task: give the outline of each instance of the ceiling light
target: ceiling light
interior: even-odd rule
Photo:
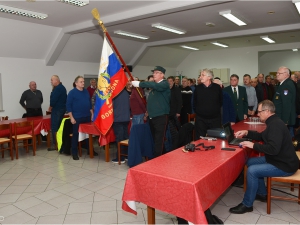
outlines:
[[[298,49],[292,49],[292,51],[298,51]]]
[[[219,42],[211,42],[212,44],[222,47],[223,47],[225,48],[230,46],[223,44]]]
[[[152,24],[152,28],[153,27],[167,31],[172,32],[178,34],[184,34],[187,32],[182,30],[181,30],[177,28],[176,28],[166,25],[159,23],[155,23],[157,24]]]
[[[247,25],[247,24],[236,17],[235,16],[231,14],[231,10],[226,10],[228,11],[223,11],[219,12],[219,16],[220,15],[224,17],[233,22],[239,26],[242,26]]]
[[[275,43],[275,41],[267,36],[260,36],[260,38],[261,38],[269,43]]]
[[[183,45],[180,47],[192,50],[200,50],[197,48],[191,47]]]
[[[81,7],[86,5],[89,4],[89,0],[57,0],[64,3],[71,4],[71,5]]]
[[[0,6],[0,12],[3,12],[8,13],[14,15],[18,15],[33,18],[40,19],[44,19],[48,17],[48,15],[46,14],[30,11],[12,7],[1,5]]]
[[[117,34],[121,35],[135,38],[141,39],[145,40],[150,38],[147,36],[143,36],[141,35],[128,32],[119,30],[113,32],[116,34]]]
[[[294,3],[297,8],[297,9],[300,15],[300,0],[293,0],[292,2]]]

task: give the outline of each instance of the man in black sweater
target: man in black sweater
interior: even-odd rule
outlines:
[[[179,131],[180,126],[178,118],[180,115],[181,110],[182,106],[182,99],[181,92],[180,88],[176,87],[174,82],[175,80],[176,79],[172,76],[171,76],[167,78],[169,85],[171,93],[170,106],[169,121],[173,121]]]
[[[200,77],[201,81],[201,84],[196,86],[194,94],[194,102],[193,106],[196,114],[195,129],[195,135],[194,140],[198,140],[202,136],[206,136],[207,130],[213,128],[221,128],[221,110],[223,99],[223,95],[222,90],[218,84],[212,83],[213,77],[213,72],[205,68],[201,73]]]
[[[241,143],[243,148],[248,147],[264,154],[266,156],[250,158],[247,162],[248,169],[247,170],[247,189],[244,195],[243,201],[237,206],[230,209],[229,212],[236,214],[241,214],[253,211],[253,204],[254,200],[258,200],[266,202],[266,196],[267,194],[264,179],[264,177],[281,177],[293,175],[298,170],[299,164],[299,160],[296,154],[289,131],[284,123],[275,113],[275,105],[269,100],[264,100],[258,104],[258,115],[261,121],[266,123],[267,127],[264,131],[260,133],[253,131],[242,130],[235,133],[235,137],[245,136],[251,139],[264,142],[264,144],[260,144],[259,142],[254,143],[249,141],[245,141]]]

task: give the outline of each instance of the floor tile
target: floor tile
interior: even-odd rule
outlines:
[[[79,187],[82,187],[91,183],[94,183],[94,181],[90,179],[85,178],[81,178],[81,179],[76,180],[70,183]]]
[[[12,215],[17,213],[22,211],[18,208],[12,205],[7,205],[9,206],[2,207],[0,210],[0,215],[5,217],[5,218]]]
[[[93,202],[84,202],[78,203],[72,202],[74,203],[70,203],[69,206],[67,213],[68,214],[75,214],[80,213],[78,214],[84,213],[88,213],[92,212],[93,206]]]
[[[37,198],[33,197],[28,197],[30,198],[27,198],[23,200],[17,202],[13,204],[15,206],[21,209],[22,210],[24,210],[30,208],[34,206],[42,203],[42,201]]]
[[[145,222],[145,218],[141,209],[137,209],[137,215],[126,213],[126,212],[122,210],[123,211],[117,211],[118,215],[118,223],[125,223],[140,222],[144,223]],[[156,219],[156,223],[160,223],[157,221]]]
[[[104,195],[110,197],[117,194],[121,192],[123,192],[123,190],[121,189],[110,186],[108,187],[106,187],[96,192],[102,195]]]
[[[116,211],[112,211],[114,212],[102,212],[92,213],[91,224],[117,224],[118,219],[118,215]]]
[[[36,224],[63,224],[65,217],[65,215],[59,215],[55,216],[43,216],[39,217],[39,218]]]
[[[18,198],[19,198],[21,194],[1,194],[0,197],[0,203],[12,203],[16,202]]]
[[[116,209],[116,200],[110,200],[108,201],[102,201],[94,202],[93,204],[93,208],[92,212],[98,212],[111,211],[115,211]]]
[[[79,187],[75,185],[68,183],[67,184],[60,186],[57,188],[55,190],[64,194],[69,193],[74,190],[78,189]]]
[[[4,194],[21,194],[25,191],[28,186],[20,186],[22,185],[18,186],[10,185],[10,186],[6,188],[6,190],[1,193]]]
[[[3,224],[20,224],[25,223],[34,219],[35,219],[35,218],[28,214],[22,211],[20,212],[19,212],[10,216],[6,217],[5,218],[3,222]]]
[[[86,213],[84,214],[67,214],[64,221],[64,224],[90,224],[91,220],[91,213]]]
[[[46,202],[58,208],[62,206],[70,203],[76,200],[76,199],[73,198],[69,196],[65,195],[61,194],[63,195],[61,195],[52,199]]]
[[[32,182],[33,178],[19,178],[21,179],[17,179],[11,184],[14,185],[28,185]]]
[[[50,212],[45,215],[53,216],[62,215],[66,215],[67,213],[68,207],[69,209],[69,204],[67,204],[63,206],[58,208],[57,209]]]
[[[51,205],[44,202],[40,204],[32,207],[25,210],[24,211],[30,215],[34,217],[37,217],[42,216],[56,209],[57,209],[57,208]]]
[[[45,191],[47,187],[47,185],[34,185],[30,184],[24,192],[28,193],[32,193],[32,192],[36,193],[40,193]]]

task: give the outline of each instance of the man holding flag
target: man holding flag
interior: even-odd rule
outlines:
[[[132,85],[135,87],[150,88],[152,89],[148,96],[147,109],[149,117],[149,122],[155,146],[154,153],[155,157],[160,156],[163,151],[163,146],[165,134],[166,129],[168,121],[168,117],[170,109],[170,90],[168,82],[164,79],[164,75],[166,70],[161,66],[157,66],[152,70],[153,74],[154,82],[146,82],[132,81]]]

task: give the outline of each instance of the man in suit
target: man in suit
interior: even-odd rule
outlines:
[[[277,79],[280,83],[274,95],[273,100],[276,110],[275,112],[278,117],[288,126],[292,126],[295,124],[296,114],[296,109],[295,105],[296,99],[296,90],[295,86],[293,82],[289,77],[289,69],[286,67],[280,67],[278,70],[276,75]]]
[[[236,117],[236,122],[238,122],[247,118],[248,110],[248,104],[247,95],[245,87],[239,86],[238,84],[239,80],[239,76],[235,74],[232,74],[230,78],[230,86],[224,88],[224,92],[225,90],[230,96],[234,104],[235,109],[237,118]]]

